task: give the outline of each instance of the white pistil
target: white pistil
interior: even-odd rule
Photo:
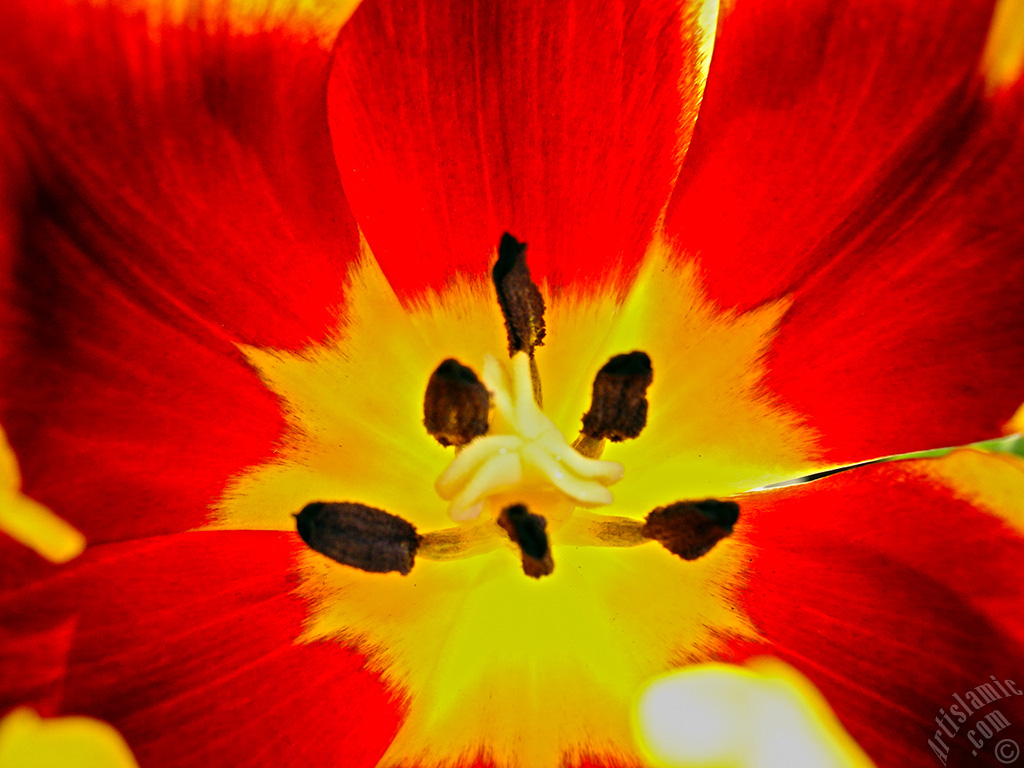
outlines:
[[[614,498],[607,487],[623,477],[623,468],[621,463],[588,458],[575,451],[535,401],[528,354],[519,351],[512,359],[512,378],[493,356],[485,358],[482,381],[493,397],[494,409],[488,434],[472,441],[456,457],[434,485],[440,497],[450,501],[449,514],[453,520],[470,520],[479,516],[488,497],[518,491],[559,491],[570,504],[591,507],[610,504]]]

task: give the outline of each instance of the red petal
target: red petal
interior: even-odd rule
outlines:
[[[96,272],[167,318],[191,330],[252,343],[295,347],[334,328],[347,261],[357,253],[358,235],[337,179],[328,132],[324,94],[330,51],[316,39],[302,36],[275,10],[240,27],[213,4],[181,26],[126,9],[123,4],[57,3],[14,0],[4,5],[0,30],[0,98],[5,102],[9,133],[0,151],[26,158],[25,176],[10,185],[19,188],[17,280],[49,271],[54,252],[66,247],[82,254],[76,262],[55,261],[67,280],[79,280],[82,271]]]
[[[957,701],[952,697],[996,678],[1016,680],[1024,661],[1018,641],[1024,602],[1019,589],[1024,540],[1002,522],[953,497],[951,491],[900,465],[882,465],[848,472],[813,484],[748,497],[740,523],[755,551],[742,603],[767,644],[745,653],[769,653],[790,662],[817,684],[852,734],[880,765],[931,766],[936,759],[926,743],[938,727],[933,719]],[[973,765],[965,727],[954,740],[950,765]],[[1024,719],[1024,699],[1010,697],[996,705],[1013,723]]]
[[[833,461],[851,461],[928,448],[963,444],[998,436],[1024,397],[1024,315],[1018,310],[1024,289],[1024,262],[1019,257],[1024,225],[1024,83],[986,106],[976,130],[926,189],[914,189],[910,203],[894,205],[861,233],[862,240],[841,252],[833,264],[805,282],[775,341],[767,384],[820,431]]]
[[[0,160],[10,172],[0,185],[0,241],[14,244],[0,256],[0,415],[21,463],[27,492],[79,527],[92,542],[199,527],[232,473],[267,456],[281,426],[277,405],[241,358],[236,342],[298,347],[335,329],[347,263],[357,251],[357,232],[340,189],[328,134],[325,95],[330,49],[281,18],[279,9],[241,25],[217,3],[178,26],[110,5],[15,2],[5,3],[0,26],[0,95],[9,118],[0,137]]]
[[[857,1],[822,7],[815,16],[784,3],[739,3],[723,20],[697,129],[666,224],[682,250],[699,254],[711,294],[722,304],[744,308],[790,293],[795,303],[774,344],[768,386],[820,433],[827,460],[841,463],[994,438],[1024,397],[1024,318],[1017,310],[1024,285],[1024,266],[1017,255],[1024,231],[1024,88],[985,97],[976,67],[989,21],[989,3],[874,3]]]
[[[399,713],[375,676],[364,670],[362,656],[335,643],[296,644],[307,610],[293,595],[292,558],[300,544],[292,534],[207,532],[94,548],[58,577],[7,599],[4,613],[62,615],[81,610],[68,661],[61,713],[89,714],[109,721],[121,731],[144,766],[373,766],[395,734]],[[5,704],[15,703],[20,694],[5,677],[0,693]]]
[[[770,0],[736,4],[722,15],[698,125],[667,215],[666,228],[691,253],[700,255],[712,295],[725,305],[747,308],[784,294],[835,253],[836,247],[858,232],[854,224],[869,224],[871,209],[900,195],[935,160],[934,152],[961,133],[973,102],[967,98],[990,20],[992,0],[911,0],[899,3],[859,0],[814,4]]]
[[[184,530],[205,524],[210,505],[218,499],[232,474],[267,457],[283,426],[278,404],[230,342],[201,333],[194,334],[126,292],[100,272],[88,269],[73,244],[61,238],[25,278],[18,327],[4,329],[11,344],[0,368],[0,417],[21,465],[25,491],[84,532],[89,543]]]
[[[75,624],[74,617],[55,614],[30,614],[23,612],[5,614],[0,625],[0,659],[5,673],[0,678],[0,712],[17,705],[30,705],[43,714],[51,715],[59,711],[68,656],[71,647]]]
[[[677,173],[680,148],[686,144],[703,82],[697,60],[696,5],[665,0],[636,3],[542,4],[526,1],[452,6],[400,0],[364,4],[340,35],[330,86],[331,124],[340,173],[363,231],[393,286],[405,295],[428,285],[438,288],[455,272],[481,272],[490,265],[499,237],[506,230],[530,244],[529,259],[534,276],[561,280],[605,278],[618,265],[628,269],[642,256]]]

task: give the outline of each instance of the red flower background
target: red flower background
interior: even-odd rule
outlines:
[[[232,6],[161,17],[156,11],[120,4],[9,0],[0,39],[0,418],[22,466],[26,491],[85,532],[91,549],[69,566],[53,567],[3,539],[0,708],[28,702],[46,713],[87,713],[117,725],[144,766],[373,766],[398,727],[402,711],[356,653],[336,643],[295,644],[306,610],[293,594],[292,560],[304,547],[294,533],[198,531],[232,475],[273,455],[284,425],[279,405],[238,351],[239,343],[296,350],[330,335],[345,304],[345,279],[363,234],[397,294],[408,303],[457,274],[482,274],[503,229],[529,240],[531,271],[553,288],[631,279],[660,220],[675,252],[697,257],[709,297],[723,310],[746,310],[787,295],[794,299],[769,351],[767,389],[821,436],[822,464],[839,464],[996,437],[1024,398],[1024,258],[1024,83],[987,87],[981,60],[993,8],[986,2],[796,2],[740,0],[722,10],[706,90],[688,151],[682,153],[700,94],[685,88],[698,56],[677,3],[598,4],[363,2],[332,47],[334,19],[280,8],[245,15]],[[846,726],[879,765],[930,766],[934,716],[957,693],[996,677],[1024,676],[1021,535],[924,472],[883,464],[751,498],[743,513],[757,554],[740,602],[764,638],[733,655],[771,653],[796,666],[820,688]],[[949,764],[973,759],[961,743]]]

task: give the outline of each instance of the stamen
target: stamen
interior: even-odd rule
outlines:
[[[739,506],[735,501],[706,500],[695,502],[680,502],[656,509],[648,515],[642,529],[643,536],[657,541],[674,554],[686,560],[695,560],[708,553],[718,541],[730,535],[739,517]]]
[[[450,358],[441,363],[431,376],[427,386],[424,401],[424,424],[431,435],[443,446],[453,445],[459,447],[486,433],[488,425],[489,395],[486,389],[471,369]]]
[[[585,546],[608,547],[632,547],[651,541],[643,535],[643,521],[625,517],[591,513],[577,510],[573,515],[558,531],[559,544],[576,547]]]
[[[367,572],[384,573],[396,571],[406,576],[412,569],[420,539],[414,526],[404,519],[379,509],[356,503],[312,502],[296,515],[298,534],[312,549],[338,562]]]
[[[530,513],[525,505],[519,504],[504,508],[496,521],[508,533],[510,537],[520,548],[524,573],[529,576],[538,579],[553,572],[554,565],[546,532],[546,521],[543,516]]]
[[[421,534],[416,557],[438,561],[447,561],[467,558],[487,553],[498,547],[502,540],[494,526],[493,520],[488,519],[487,521],[455,526]]]
[[[532,280],[525,259],[526,244],[518,241],[506,232],[500,241],[497,261],[493,269],[492,275],[507,329],[510,356],[522,350],[532,357],[534,348],[541,345],[545,334],[544,317],[545,306],[541,293]]]
[[[491,273],[506,326],[510,356],[523,351],[528,355],[533,393],[538,406],[542,404],[542,391],[539,374],[534,356],[534,347],[542,345],[545,334],[544,312],[545,307],[542,295],[530,275],[525,258],[526,244],[518,241],[506,232],[499,243],[499,256]]]
[[[583,454],[594,457],[599,456],[605,439],[617,442],[638,437],[646,423],[648,407],[646,392],[653,379],[653,373],[649,356],[645,352],[634,352],[613,356],[600,370],[594,380],[590,410],[584,415],[582,434],[574,446]]]

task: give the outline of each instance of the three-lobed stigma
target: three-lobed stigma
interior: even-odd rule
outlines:
[[[474,520],[481,514],[488,499],[514,491],[527,496],[533,491],[555,488],[570,504],[587,507],[609,505],[614,499],[608,487],[622,478],[624,470],[620,463],[585,457],[574,449],[536,403],[528,354],[518,351],[511,360],[511,377],[494,357],[488,356],[484,363],[483,382],[493,399],[494,411],[487,434],[474,440],[455,456],[451,464],[437,480],[435,487],[441,498],[450,501],[449,514],[454,521]]]

